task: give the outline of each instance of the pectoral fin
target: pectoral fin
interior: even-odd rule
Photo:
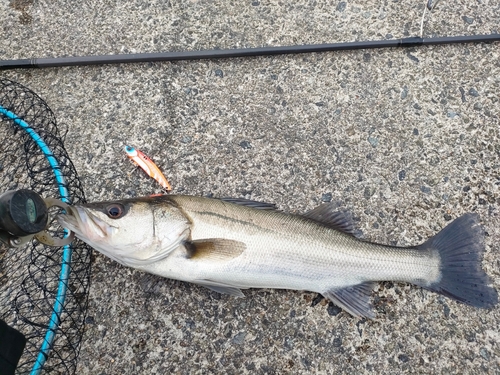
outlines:
[[[223,294],[227,294],[236,297],[244,297],[244,295],[240,289],[232,286],[216,282],[209,280],[195,280],[194,283],[205,287],[216,292]]]
[[[187,256],[189,259],[198,260],[227,261],[235,258],[242,254],[246,247],[245,243],[239,241],[214,238],[208,239],[189,241],[185,241],[184,244],[187,252]]]
[[[340,289],[329,290],[322,295],[327,298],[350,314],[356,317],[364,317],[372,319],[376,316],[372,308],[370,301],[371,294],[375,284],[371,282],[366,282],[364,283]]]

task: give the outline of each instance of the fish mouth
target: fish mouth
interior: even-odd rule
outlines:
[[[62,227],[66,228],[75,233],[77,237],[86,242],[89,240],[104,240],[110,236],[117,229],[97,217],[84,207],[78,206],[68,206],[66,214],[61,214],[57,216],[57,220]]]

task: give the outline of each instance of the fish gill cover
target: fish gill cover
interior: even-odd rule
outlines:
[[[0,243],[0,318],[23,334],[28,339],[17,369],[17,374],[75,374],[87,307],[92,249],[77,239],[65,247],[51,247],[34,240],[20,248],[7,248]],[[85,197],[76,171],[64,147],[54,115],[46,103],[31,90],[15,82],[0,78],[0,194],[8,190],[27,188],[45,197],[59,198],[67,203],[85,203]]]

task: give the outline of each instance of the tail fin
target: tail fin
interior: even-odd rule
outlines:
[[[418,248],[438,250],[441,258],[441,279],[433,284],[423,287],[459,301],[476,307],[487,308],[494,306],[498,301],[497,291],[490,284],[490,280],[482,268],[481,263],[484,250],[484,233],[479,223],[479,218],[477,214],[468,213],[456,219],[436,235],[423,244]]]

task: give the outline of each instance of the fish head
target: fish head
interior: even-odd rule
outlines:
[[[66,213],[58,216],[59,223],[64,227],[75,233],[76,237],[110,258],[122,264],[133,267],[149,264],[168,256],[170,252],[182,245],[184,240],[189,237],[190,221],[170,202],[164,200],[160,202],[152,196],[151,199],[135,199],[95,203],[70,206]]]

